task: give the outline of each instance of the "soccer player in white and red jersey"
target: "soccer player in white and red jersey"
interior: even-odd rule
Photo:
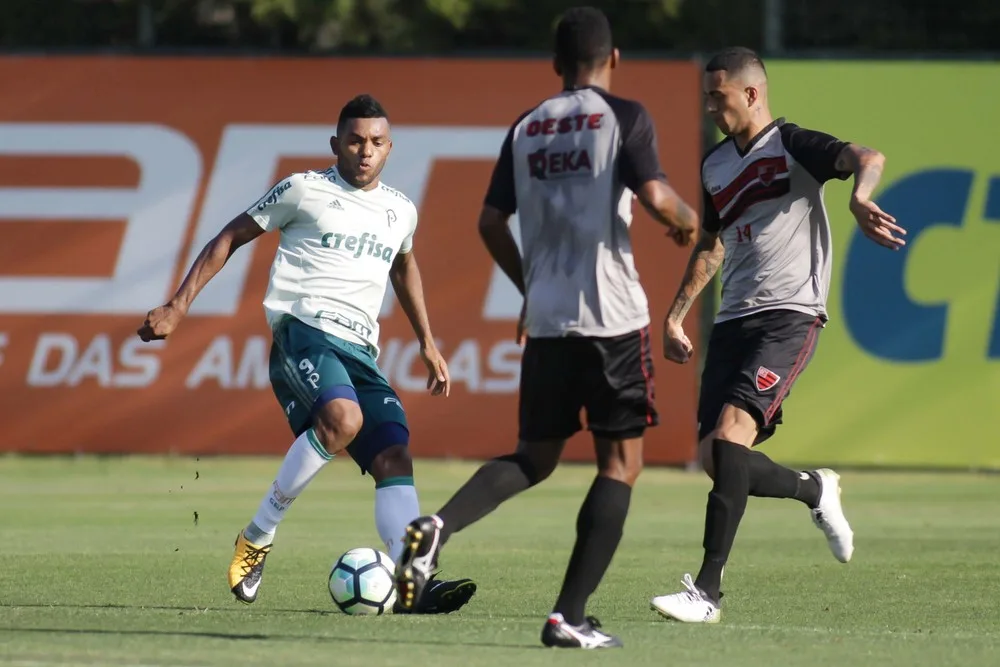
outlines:
[[[831,230],[823,199],[825,182],[855,176],[850,209],[865,236],[890,249],[902,247],[904,230],[870,198],[880,180],[884,158],[879,152],[772,117],[767,100],[767,75],[762,60],[749,49],[733,48],[716,55],[707,63],[703,77],[707,111],[727,138],[706,154],[701,169],[704,197],[702,230],[680,289],[665,321],[665,356],[679,363],[688,362],[693,348],[681,324],[693,301],[722,264],[722,295],[703,369],[698,409],[700,452],[704,468],[715,481],[707,501],[703,563],[696,578],[685,575],[683,592],[653,598],[652,607],[666,617],[686,622],[711,623],[720,621],[721,578],[749,497],[794,498],[807,506],[837,561],[848,562],[854,552],[853,533],[841,506],[839,476],[832,470],[795,471],[779,465],[754,447],[771,437],[782,420],[783,403],[810,360],[828,317],[826,305],[832,266]]]

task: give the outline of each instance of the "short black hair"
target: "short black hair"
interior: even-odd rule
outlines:
[[[740,72],[751,67],[758,67],[766,74],[766,70],[763,61],[755,51],[744,47],[731,47],[715,54],[704,67],[706,72],[724,71],[731,72]]]
[[[607,16],[599,9],[588,6],[570,8],[560,18],[555,31],[555,57],[560,66],[569,70],[592,66],[608,58],[613,50],[613,43],[611,27]]]
[[[342,109],[339,116],[337,126],[338,135],[341,132],[347,120],[354,119],[367,118],[386,118],[388,121],[388,116],[383,106],[372,96],[368,94],[361,94],[351,99]]]

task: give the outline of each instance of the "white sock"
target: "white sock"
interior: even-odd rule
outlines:
[[[301,494],[316,475],[333,457],[326,452],[310,428],[295,440],[289,449],[269,492],[264,496],[254,518],[244,531],[244,536],[253,544],[264,545],[272,543],[278,525],[294,500]]]
[[[386,552],[395,563],[403,551],[403,538],[407,524],[420,516],[418,498],[412,477],[392,477],[384,480],[376,485],[375,498],[375,521],[377,530],[386,548]]]

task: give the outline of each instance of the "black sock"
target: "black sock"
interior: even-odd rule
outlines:
[[[564,579],[563,585],[553,611],[562,614],[566,622],[572,625],[584,624],[586,602],[596,589],[608,568],[622,536],[629,507],[632,489],[627,483],[599,476],[594,481],[581,507],[577,520],[577,537]]]
[[[705,550],[703,564],[694,583],[715,601],[719,601],[723,569],[731,552],[739,524],[746,509],[749,493],[748,448],[725,440],[714,439],[712,452],[715,475],[713,488],[708,497],[703,545]]]
[[[496,458],[483,465],[454,495],[436,515],[443,521],[441,540],[442,545],[451,534],[459,531],[477,521],[493,511],[502,503],[537,483],[537,475],[528,457],[518,454],[512,454]]]
[[[819,482],[813,474],[794,471],[775,463],[760,451],[750,451],[748,459],[750,495],[756,497],[779,498],[793,498],[802,502],[811,508],[815,508],[819,504],[820,489]]]

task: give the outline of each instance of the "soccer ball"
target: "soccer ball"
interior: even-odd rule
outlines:
[[[329,590],[333,601],[342,612],[351,615],[361,615],[382,614],[391,610],[396,598],[394,582],[394,565],[388,555],[375,549],[362,547],[350,550],[341,556],[334,565],[329,575]]]

